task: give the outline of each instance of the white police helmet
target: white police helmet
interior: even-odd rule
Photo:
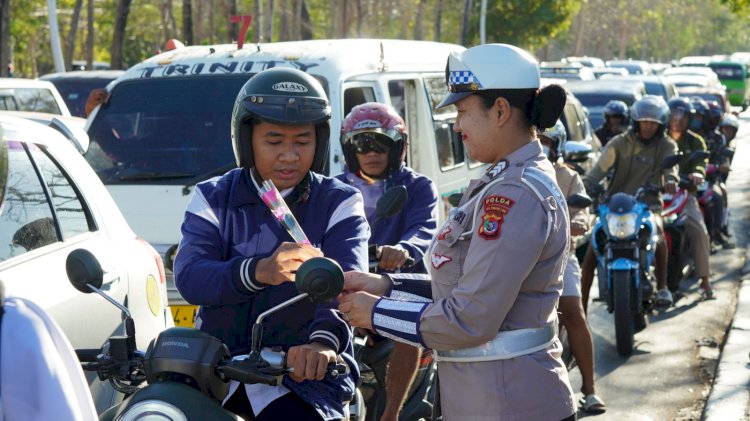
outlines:
[[[449,55],[446,71],[446,79],[450,93],[440,103],[436,108],[440,108],[454,103],[478,91],[493,89],[539,89],[540,85],[539,69],[537,60],[528,52],[512,45],[504,44],[484,44],[467,49],[460,53],[453,52]]]

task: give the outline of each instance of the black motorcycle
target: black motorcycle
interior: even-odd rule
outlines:
[[[295,282],[300,294],[262,313],[253,325],[251,350],[245,359],[232,359],[227,346],[215,337],[196,329],[188,328],[169,328],[151,342],[146,353],[136,350],[134,322],[127,309],[101,291],[103,272],[94,255],[82,248],[69,253],[66,263],[68,277],[75,288],[84,293],[96,292],[119,308],[123,313],[126,335],[111,337],[101,349],[76,350],[84,370],[95,371],[102,381],[109,381],[115,389],[126,396],[123,401],[100,415],[100,420],[139,420],[144,419],[185,420],[237,420],[238,416],[221,407],[221,403],[229,391],[229,379],[248,384],[280,385],[284,376],[293,370],[287,366],[285,353],[279,349],[264,348],[262,342],[264,318],[296,302],[307,298],[317,303],[335,299],[343,288],[343,273],[338,264],[327,258],[313,258],[301,265],[296,273]],[[348,366],[340,362],[328,364],[327,375],[335,378],[341,373],[347,373]]]

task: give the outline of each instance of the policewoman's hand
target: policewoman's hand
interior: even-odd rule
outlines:
[[[314,257],[322,257],[323,253],[319,250],[309,245],[289,242],[283,242],[275,251],[272,255],[259,260],[256,266],[255,273],[255,278],[258,282],[269,285],[277,285],[287,282],[293,282],[295,277],[295,273],[301,264]]]
[[[339,310],[342,314],[344,319],[352,326],[372,329],[372,311],[379,297],[365,292],[356,292],[344,295],[339,298]]]
[[[570,231],[572,236],[577,236],[585,234],[587,231],[587,224],[577,221],[571,221],[570,224]]]
[[[339,300],[345,295],[356,292],[363,291],[378,296],[382,296],[388,293],[391,283],[390,279],[382,275],[365,272],[349,271],[344,274],[344,286],[342,292],[339,296]]]
[[[287,366],[294,369],[288,374],[295,382],[301,382],[305,380],[322,380],[325,376],[327,367],[329,363],[338,361],[336,352],[329,347],[320,343],[313,342],[308,344],[300,345],[289,348],[287,355]]]
[[[408,252],[400,246],[394,246],[384,245],[379,248],[380,255],[378,256],[379,260],[378,266],[383,270],[393,271],[402,267],[406,262],[409,256]]]

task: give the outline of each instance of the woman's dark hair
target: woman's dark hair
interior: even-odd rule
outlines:
[[[534,89],[493,89],[478,91],[475,95],[479,96],[485,108],[490,109],[495,102],[497,98],[501,97],[506,99],[512,107],[522,110],[527,124],[542,130],[554,126],[562,113],[566,102],[566,95],[565,90],[560,86],[555,84],[546,86],[540,90]]]

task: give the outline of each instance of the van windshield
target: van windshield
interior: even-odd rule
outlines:
[[[233,105],[239,91],[252,74],[214,76],[212,77],[139,79],[120,83],[114,88],[109,104],[101,107],[89,129],[90,145],[85,157],[105,184],[164,184],[187,185],[221,174],[231,168],[235,162],[230,137],[230,124]]]

